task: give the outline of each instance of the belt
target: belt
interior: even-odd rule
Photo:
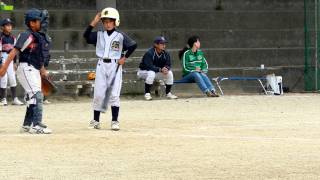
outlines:
[[[111,63],[112,61],[112,59],[102,59],[104,63]],[[116,62],[116,60],[113,61]]]

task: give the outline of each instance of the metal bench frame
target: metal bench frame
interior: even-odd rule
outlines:
[[[220,85],[222,81],[227,80],[238,80],[242,81],[244,80],[257,81],[259,83],[262,88],[264,92],[264,94],[266,94],[267,96],[268,93],[266,89],[264,83],[263,85],[263,81],[266,81],[267,80],[266,77],[215,77],[217,78],[212,78],[212,80],[216,83],[218,88],[221,93],[221,95],[225,95],[224,94],[222,90],[221,85]]]

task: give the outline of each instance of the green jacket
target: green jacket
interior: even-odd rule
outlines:
[[[191,49],[188,49],[183,55],[182,59],[183,75],[184,76],[196,70],[196,67],[200,67],[203,72],[207,73],[208,69],[208,65],[203,53],[201,50],[196,51],[198,52],[193,53]]]

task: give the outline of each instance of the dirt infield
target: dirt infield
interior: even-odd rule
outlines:
[[[102,114],[103,130],[87,130],[88,121],[92,118],[90,100],[84,100],[74,103],[68,102],[45,105],[44,120],[55,132],[51,135],[38,135],[22,134],[18,132],[24,115],[25,107],[0,107],[0,179],[146,179],[316,179],[320,179],[320,95],[310,94],[296,94],[279,97],[258,95],[254,96],[227,96],[220,98],[196,98],[173,100],[159,100],[147,102],[140,100],[122,100],[120,117],[121,121],[121,130],[117,132],[109,131],[110,119],[110,113]]]

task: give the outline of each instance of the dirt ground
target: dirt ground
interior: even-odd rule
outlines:
[[[7,106],[0,108],[0,179],[135,179],[287,179],[320,179],[320,95],[314,94],[290,94],[283,96],[226,96],[219,98],[191,98],[175,100],[156,100],[148,102],[141,100],[122,99],[120,116],[121,128],[119,132],[110,132],[110,112],[102,115],[103,130],[87,130],[88,121],[92,118],[91,103],[89,99],[73,102],[57,102],[44,107],[44,122],[53,129],[54,133],[50,135],[35,135],[18,133],[26,107]]]

